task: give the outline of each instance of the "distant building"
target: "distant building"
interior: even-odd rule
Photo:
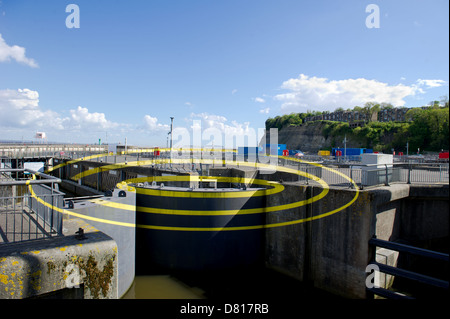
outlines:
[[[410,111],[410,108],[402,107],[404,108],[386,108],[378,112],[378,121],[383,122],[395,121],[396,122],[402,122],[406,121],[406,114],[409,109]]]
[[[394,121],[401,122],[406,121],[406,113],[410,108],[403,107],[401,108],[386,108],[378,112],[379,113],[375,112],[369,116],[367,113],[359,111],[337,111],[330,113],[324,113],[321,115],[312,116],[305,118],[305,122],[326,120],[329,121],[348,122],[351,127],[363,126],[366,122],[373,121],[385,122]]]

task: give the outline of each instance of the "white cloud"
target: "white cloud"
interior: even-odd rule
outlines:
[[[133,129],[131,125],[115,123],[107,119],[105,113],[91,112],[86,108],[79,106],[75,109],[71,109],[68,116],[64,116],[60,113],[52,110],[44,110],[39,104],[39,92],[25,88],[16,90],[10,89],[6,89],[0,90],[0,132],[5,133],[4,138],[15,139],[21,136],[33,136],[37,130],[46,132],[49,140],[72,141],[89,140],[94,136],[98,136],[99,132],[105,132],[109,131],[111,138],[116,134],[121,134],[129,131]],[[13,135],[7,136],[8,132]]]
[[[266,108],[260,109],[259,112],[263,114],[268,114],[270,110],[270,108],[268,107]]]
[[[8,62],[12,59],[18,62],[29,66],[35,68],[39,67],[38,66],[37,62],[33,59],[29,58],[27,58],[25,54],[26,50],[24,47],[21,47],[16,45],[10,46],[6,43],[1,34],[0,35],[0,62]]]
[[[40,108],[39,103],[39,92],[25,88],[16,90],[8,89],[0,90],[0,126],[14,128],[28,128],[31,130],[44,128],[63,129],[63,123],[65,120],[60,117],[56,112],[49,110],[45,111]]]
[[[144,115],[144,125],[137,125],[114,122],[108,119],[108,115],[100,112],[92,112],[88,108],[80,106],[67,111],[67,115],[63,112],[43,109],[40,105],[39,94],[36,90],[25,89],[0,89],[0,125],[1,139],[20,139],[21,135],[27,138],[33,138],[36,131],[46,132],[50,141],[70,142],[86,142],[90,143],[99,139],[111,142],[123,141],[124,137],[129,137],[129,141],[133,140],[139,140],[151,143],[156,143],[157,132],[169,132],[170,126],[158,123],[158,119],[149,115]],[[146,132],[150,132],[150,136],[146,134]]]
[[[363,106],[366,102],[375,101],[381,103],[390,103],[396,106],[405,106],[404,98],[420,93],[424,93],[423,86],[428,88],[439,86],[446,82],[439,80],[419,80],[414,84],[409,86],[402,84],[392,85],[374,80],[370,80],[362,78],[354,79],[334,80],[330,80],[326,78],[312,77],[302,74],[297,78],[293,78],[286,81],[282,84],[281,88],[289,92],[276,95],[274,99],[282,102],[282,110],[287,111],[303,111],[307,108],[311,109],[328,110],[332,111],[339,107],[345,107]]]
[[[96,112],[90,114],[89,109],[79,106],[74,110],[70,110],[71,117],[70,124],[76,126],[74,127],[79,129],[84,128],[88,128],[94,130],[94,131],[111,129],[116,128],[120,125],[118,124],[107,120],[105,114]]]
[[[260,103],[265,103],[266,102],[263,98],[257,97],[252,99],[255,100],[253,101]]]
[[[432,88],[439,87],[443,86],[446,82],[447,81],[439,80],[421,79],[417,80],[417,82],[418,86],[425,86],[428,88]]]
[[[158,123],[158,119],[149,115],[145,115],[144,118],[145,125],[145,129],[152,131],[166,130],[164,131],[166,131],[170,129],[169,125],[163,124]]]
[[[192,129],[201,129],[204,142],[213,139],[216,146],[223,145],[227,147],[233,147],[233,143],[238,146],[248,145],[253,146],[258,144],[258,142],[262,136],[257,136],[258,131],[251,127],[249,122],[240,123],[234,120],[230,121],[224,116],[205,113],[200,113],[198,114],[192,113],[188,121],[193,121]],[[192,141],[195,146],[197,141]],[[200,123],[195,122],[199,120]]]
[[[232,96],[233,95],[239,91],[237,89],[233,89],[231,92]]]
[[[191,113],[191,119],[193,119],[198,118],[202,120],[202,127],[203,129],[210,128],[216,128],[222,130],[226,128],[225,122],[227,122],[227,119],[223,116],[217,115],[213,115],[206,113],[198,113],[200,114]]]

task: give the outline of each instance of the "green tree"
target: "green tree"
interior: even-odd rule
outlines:
[[[365,114],[368,121],[369,122],[371,122],[374,114],[379,112],[380,110],[380,104],[376,102],[366,102],[362,110],[363,113]]]
[[[418,108],[408,111],[407,116],[411,118],[413,121],[409,128],[410,142],[411,148],[414,149],[420,148],[425,150],[436,151],[449,148],[449,108],[447,107],[442,108],[434,104],[432,106],[426,109]]]

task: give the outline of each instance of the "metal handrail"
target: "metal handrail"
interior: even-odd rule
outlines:
[[[48,184],[61,183],[61,179],[49,175],[44,173],[35,171],[30,169],[16,169],[9,168],[5,169],[0,169],[0,173],[15,172],[28,172],[28,173],[36,175],[44,179],[42,179],[36,180],[38,179],[18,180],[5,181],[1,182],[0,180],[0,186],[24,185],[35,184]]]
[[[17,180],[10,178],[0,182],[0,187],[6,188],[6,196],[1,197],[0,218],[4,228],[0,234],[8,242],[14,242],[28,240],[39,239],[62,234],[62,215],[54,207],[58,207],[58,203],[62,204],[63,193],[55,189],[55,184],[61,183],[61,179],[39,172],[29,169],[0,169],[0,173],[25,172],[38,176],[40,179]],[[18,187],[22,188],[29,185],[30,191],[28,194],[21,196],[10,196],[15,193],[7,189]],[[31,185],[35,185],[34,190],[32,190]],[[8,221],[11,223],[8,228]],[[17,235],[20,239],[16,240]],[[49,204],[48,208],[45,203]],[[30,232],[33,227],[34,231]],[[12,238],[7,234],[11,234]]]
[[[449,281],[440,279],[425,275],[415,272],[395,267],[380,263],[375,260],[375,249],[372,257],[372,261],[370,264],[376,266],[380,272],[391,275],[401,277],[433,286],[449,290]],[[399,243],[382,240],[374,237],[369,240],[369,246],[380,247],[401,252],[444,261],[448,263],[449,261],[449,254],[442,253],[421,248]],[[394,295],[388,290],[381,288],[373,289],[375,288],[368,288],[372,293],[390,298],[402,298],[407,296],[399,296]]]

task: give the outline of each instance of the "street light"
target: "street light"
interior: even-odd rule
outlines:
[[[173,139],[173,121],[174,117],[170,117],[171,121],[170,138],[170,166],[172,169],[172,155]]]

